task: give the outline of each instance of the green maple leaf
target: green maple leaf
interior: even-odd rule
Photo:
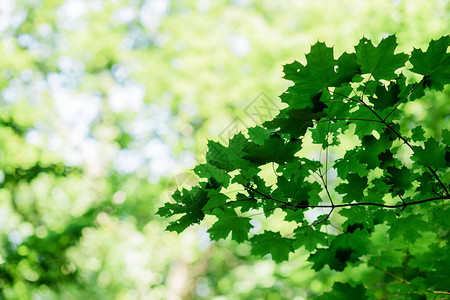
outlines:
[[[349,82],[355,75],[359,73],[359,66],[356,61],[356,54],[343,53],[336,61],[333,56],[333,49],[318,41],[311,49],[310,53],[306,55],[307,64],[303,65],[297,61],[284,66],[284,78],[294,82],[294,86],[292,86],[284,93],[281,96],[282,101],[290,105],[290,109],[303,109],[310,108],[314,101],[321,97],[323,91],[328,92],[328,87],[338,87],[345,83]],[[317,113],[319,110],[313,108],[313,113]]]
[[[364,300],[369,298],[366,294],[366,290],[362,284],[359,284],[355,286],[349,285],[351,284],[346,283],[334,282],[331,292],[324,293],[324,295],[314,298],[320,300],[326,300],[330,299],[337,300],[346,300],[350,299],[355,300]]]
[[[450,130],[444,129],[442,131],[442,135],[443,143],[446,145],[450,145]]]
[[[296,208],[291,208],[285,210],[286,215],[284,219],[285,221],[292,222],[300,223],[304,221],[304,212],[302,208],[300,208],[294,209]],[[304,204],[306,205],[309,203],[306,201],[304,201]]]
[[[348,264],[358,261],[360,256],[366,254],[370,248],[369,234],[367,230],[360,230],[358,229],[353,232],[336,236],[331,243],[329,249],[317,249],[316,253],[310,255],[307,261],[313,262],[313,269],[317,271],[322,270],[327,264],[332,269],[338,271],[344,270]]]
[[[418,176],[410,172],[412,171],[404,166],[400,168],[389,166],[385,168],[386,172],[385,183],[391,186],[391,190],[395,190],[395,194],[403,195],[408,189],[412,187],[412,181]]]
[[[441,147],[437,141],[430,137],[425,143],[423,148],[419,146],[413,146],[414,153],[412,159],[417,162],[417,163],[426,167],[431,167],[435,169],[439,169],[446,166],[446,162],[445,155],[446,157],[446,152],[445,148]]]
[[[180,232],[186,227],[203,219],[205,214],[215,215],[218,219],[208,231],[212,240],[224,239],[231,235],[231,239],[241,242],[248,241],[251,227],[250,219],[238,215],[253,209],[259,210],[266,219],[276,211],[283,211],[284,221],[298,227],[292,231],[294,238],[283,237],[279,231],[266,231],[250,238],[253,255],[271,255],[276,262],[287,260],[294,249],[303,248],[311,253],[308,259],[316,272],[327,266],[332,270],[350,275],[364,260],[394,274],[402,274],[410,284],[384,286],[367,294],[379,296],[410,292],[422,294],[435,288],[444,291],[448,285],[448,211],[443,186],[447,186],[450,179],[445,168],[450,167],[450,131],[442,129],[442,136],[427,123],[413,124],[415,118],[409,118],[401,104],[424,97],[427,88],[439,89],[449,82],[448,36],[431,42],[428,51],[414,50],[411,56],[412,72],[425,75],[420,82],[399,73],[408,58],[408,54],[396,53],[397,42],[394,35],[382,40],[377,47],[364,37],[355,48],[356,53],[345,53],[334,60],[333,49],[319,42],[312,46],[304,64],[294,62],[284,67],[285,78],[294,82],[279,98],[287,105],[274,119],[248,129],[246,135],[238,134],[229,140],[228,146],[213,142],[208,143],[207,162],[194,168],[197,175],[208,180],[191,191],[184,190],[174,196],[176,203],[167,204],[158,211],[160,215],[168,217],[175,215],[179,218],[170,224],[168,229]],[[367,299],[365,286],[335,283],[332,291],[324,294],[321,299]],[[318,225],[305,226],[309,211],[323,202],[326,191],[334,198],[337,193],[343,195],[341,204],[337,198],[330,213],[321,214],[317,219]],[[310,142],[323,146],[315,160],[299,156],[309,151]],[[230,183],[242,189],[232,200],[228,188]],[[337,230],[330,234],[321,231],[322,226],[333,225]],[[269,220],[264,228],[281,228]],[[373,272],[385,276],[374,268],[369,268],[369,277]],[[365,278],[364,284],[372,286],[373,280]],[[389,206],[398,203],[397,210]]]
[[[437,184],[433,175],[428,172],[424,172],[415,180],[419,183],[419,187],[415,190],[419,193],[424,197],[431,197],[429,198],[436,196],[434,192],[436,190]]]
[[[361,39],[359,43],[355,48],[356,51],[357,61],[361,68],[362,73],[370,73],[376,81],[381,79],[388,80],[394,79],[396,76],[394,72],[399,68],[403,67],[408,58],[408,55],[402,53],[394,54],[397,44],[395,35],[391,35],[381,41],[377,47],[373,46],[372,42],[365,38]]]
[[[423,220],[421,216],[417,215],[412,215],[403,218],[399,218],[393,223],[388,231],[391,240],[402,237],[406,242],[414,243],[417,239],[421,237],[420,232],[427,230],[427,223]],[[414,230],[411,229],[414,228]]]
[[[326,245],[327,234],[318,230],[314,230],[310,227],[306,227],[296,232],[295,236],[295,240],[293,244],[294,248],[299,248],[303,246],[304,246],[306,250],[311,251],[315,250],[319,244],[322,245]]]
[[[276,118],[285,117],[288,111],[292,109],[297,109],[304,110],[309,112],[314,113],[322,112],[325,107],[324,103],[330,96],[329,91],[323,92],[321,91],[314,95],[315,96],[297,94],[296,85],[293,85],[284,93],[280,95],[280,99],[285,103],[289,105],[289,107],[282,110]]]
[[[380,166],[380,168],[384,168],[388,166],[394,166],[396,161],[394,158],[393,153],[392,154],[391,150],[386,150],[377,156],[380,161],[381,161]]]
[[[385,204],[384,200],[383,202],[383,197],[390,192],[392,187],[385,182],[385,177],[371,179],[370,184],[372,186],[367,189],[367,196],[365,196],[364,201],[367,202],[377,203],[381,204]]]
[[[435,224],[445,230],[448,228],[450,228],[450,217],[449,219],[450,213],[450,208],[443,209],[435,207],[435,208],[432,212],[433,216],[433,220]]]
[[[250,239],[252,246],[252,254],[255,255],[263,256],[267,254],[271,254],[273,261],[280,262],[284,260],[288,260],[290,252],[293,252],[293,239],[283,238],[279,232],[266,231],[262,234],[256,235]]]
[[[361,140],[364,136],[371,135],[374,131],[379,132],[383,132],[384,124],[377,121],[380,121],[374,116],[373,112],[365,107],[360,106],[358,109],[350,114],[349,117],[355,119],[351,122],[356,125],[355,133]],[[361,119],[363,120],[356,120]]]
[[[253,227],[250,223],[250,218],[241,217],[237,215],[234,209],[226,209],[218,208],[213,211],[213,214],[218,217],[218,221],[216,221],[208,231],[212,240],[216,240],[225,239],[231,232],[232,236],[232,239],[240,243],[248,239],[248,234],[249,230]]]
[[[314,172],[319,170],[323,165],[318,161],[314,161],[303,157],[296,160],[292,161],[278,167],[277,171],[283,174],[286,179],[290,179],[296,176],[308,177],[309,171]]]
[[[209,141],[208,144],[208,151],[206,154],[206,159],[208,164],[211,164],[220,169],[222,169],[228,172],[238,169],[243,168],[251,168],[253,165],[248,161],[242,158],[245,154],[244,150],[248,145],[248,141],[240,132],[231,139],[230,139],[228,147],[224,146],[217,142]]]
[[[204,205],[203,210],[205,211],[210,210],[217,207],[223,206],[230,198],[226,195],[220,192],[221,188],[217,189],[215,189],[207,190],[208,194],[207,195],[208,200],[206,204]]]
[[[269,140],[270,135],[271,134],[267,133],[267,130],[259,126],[255,126],[255,127],[248,128],[248,134],[250,138],[251,141],[260,146],[264,145],[264,143],[268,138]]]
[[[322,112],[314,113],[309,109],[292,109],[288,110],[285,116],[276,118],[273,120],[265,122],[263,125],[269,129],[279,129],[278,132],[281,133],[285,133],[289,134],[291,138],[297,138],[304,135],[309,127],[313,127],[313,120],[318,119],[324,114]]]
[[[337,87],[345,83],[350,82],[355,75],[360,74],[360,67],[357,61],[357,57],[355,53],[343,53],[337,61],[336,68],[336,74],[331,82],[331,86]]]
[[[391,248],[385,249],[376,247],[377,253],[375,253],[369,261],[372,264],[376,265],[381,268],[385,269],[395,267],[399,267],[403,265],[403,259],[405,254],[402,252]],[[384,235],[380,240],[380,245],[386,245],[386,238]]]
[[[428,286],[432,286],[437,290],[447,290],[450,285],[450,278],[449,273],[450,265],[450,261],[448,258],[448,254],[450,250],[448,243],[447,243],[446,247],[440,249],[435,253],[440,255],[433,259],[433,269],[427,273],[426,282]]]
[[[362,163],[366,163],[369,169],[373,169],[378,166],[380,162],[378,159],[378,155],[390,148],[392,144],[392,142],[387,135],[383,135],[378,139],[371,135],[362,137],[362,145],[364,149],[358,152],[356,155],[359,161]]]
[[[284,70],[285,75],[284,78],[293,81],[295,85],[295,90],[297,94],[314,96],[323,89],[330,86],[335,75],[334,67],[336,64],[333,55],[333,49],[328,47],[323,43],[317,42],[315,45],[311,46],[311,50],[309,54],[306,55],[307,64],[305,66],[298,62],[290,63],[292,64],[285,65]]]
[[[413,67],[411,71],[425,76],[424,83],[429,87],[438,90],[442,90],[444,85],[450,83],[450,54],[446,51],[450,45],[450,36],[447,35],[442,37],[438,40],[430,42],[426,53],[419,49],[414,49],[411,55],[410,61]]]
[[[311,189],[310,190],[308,193],[308,197],[309,195],[308,201],[309,205],[318,205],[322,200],[320,196],[319,197],[319,193],[323,191],[323,187],[317,182],[313,182],[307,186],[307,189]]]
[[[370,248],[370,242],[368,239],[370,235],[368,231],[364,229],[363,230],[357,229],[352,232],[342,235],[336,236],[332,241],[330,245],[330,249],[334,251],[340,248],[346,248],[353,249],[357,255],[356,254],[356,258],[363,254],[367,253]]]
[[[157,214],[163,217],[168,217],[179,214],[183,214],[183,216],[177,220],[170,223],[166,230],[180,233],[193,224],[198,223],[203,219],[205,215],[202,209],[207,202],[207,191],[199,186],[191,188],[192,190],[183,189],[181,193],[178,189],[172,196],[176,203],[167,203],[158,210]]]
[[[323,149],[325,149],[329,146],[334,146],[340,144],[340,140],[338,137],[339,132],[343,127],[342,122],[335,122],[330,121],[326,122],[321,122],[317,124],[315,128],[310,130],[312,134],[313,143],[317,144],[321,144]]]
[[[343,133],[348,127],[349,121],[346,121],[346,118],[350,117],[350,110],[356,106],[355,102],[349,102],[346,98],[350,95],[353,90],[349,83],[335,89],[334,90],[332,98],[330,97],[323,96],[319,99],[324,102],[326,107],[323,110],[323,114],[318,116],[321,118],[314,128],[309,131],[312,133],[313,143],[322,144],[322,148],[324,149],[329,146],[340,144],[339,134]],[[325,95],[332,96],[328,92],[323,94]]]
[[[316,271],[320,271],[321,270],[327,265],[333,265],[334,263],[335,258],[331,256],[332,254],[327,250],[329,249],[324,249],[318,248],[315,253],[309,255],[308,261],[312,262],[313,264],[312,269]],[[344,267],[340,269],[344,269]]]
[[[424,137],[425,131],[424,132],[423,127],[419,125],[420,126],[417,126],[411,130],[412,134],[412,135],[411,139],[417,141],[424,141],[427,139]]]
[[[229,184],[231,178],[227,173],[227,172],[223,170],[218,168],[211,164],[200,164],[200,165],[195,166],[194,171],[199,177],[204,178],[208,178],[213,179],[220,185],[226,188]]]
[[[258,209],[260,205],[256,199],[248,196],[242,193],[237,193],[235,201],[228,202],[227,206],[232,207],[239,207],[241,212],[246,212],[252,209]]]
[[[346,178],[349,183],[340,183],[335,189],[337,193],[344,194],[343,201],[349,203],[353,201],[361,202],[364,196],[363,190],[368,186],[368,179],[365,177],[361,177],[355,173],[349,173]]]
[[[314,96],[322,90],[333,86],[337,87],[346,82],[349,82],[355,75],[359,73],[359,66],[356,61],[356,54],[343,53],[336,61],[333,56],[333,48],[325,46],[325,43],[318,42],[311,47],[310,53],[306,55],[307,64],[303,65],[297,61],[284,66],[285,79],[292,80],[295,85],[293,89],[299,95],[307,95]],[[305,97],[306,101],[310,100]]]
[[[308,95],[303,95],[299,94],[294,90],[295,86],[291,86],[287,91],[282,93],[279,97],[280,97],[281,101],[289,105],[289,109],[302,109],[309,108],[312,106],[312,102],[310,100],[310,96]]]
[[[350,96],[353,91],[353,89],[351,85],[347,83],[337,88],[335,88],[332,94],[332,97],[328,98],[323,97],[322,101],[325,103],[326,107],[324,111],[329,119],[333,119],[334,117],[341,118],[345,118],[349,116],[349,111],[355,107],[356,103],[353,101],[349,101]]]
[[[260,207],[263,208],[265,216],[267,217],[274,213],[274,209],[278,207],[280,204],[267,198],[267,196],[272,194],[272,186],[267,186],[265,180],[260,177],[256,174],[258,170],[240,170],[240,174],[236,175],[232,181],[238,183],[246,188],[250,198],[259,199],[264,200],[259,203]],[[251,206],[251,203],[247,204]],[[247,206],[246,204],[241,206]]]
[[[300,174],[296,174],[299,176],[295,176],[289,180],[283,176],[278,177],[277,182],[277,189],[273,193],[274,196],[279,198],[288,200],[292,204],[297,204],[301,206],[309,205],[309,201],[313,198],[308,194],[312,192],[317,192],[312,190],[315,188],[310,183],[305,181],[305,177]],[[290,218],[298,214],[292,214],[292,211],[288,211],[288,215],[285,219],[288,221],[298,221],[302,219],[294,219]]]
[[[247,153],[244,158],[252,162],[260,164],[265,164],[269,162],[274,162],[280,164],[288,162],[295,159],[294,154],[300,150],[301,144],[301,140],[295,140],[285,141],[277,134],[272,134],[264,143],[263,145],[258,145],[254,143],[251,143],[246,147],[245,152]],[[278,151],[274,151],[275,148]]]
[[[349,208],[344,208],[338,212],[340,215],[346,217],[347,219],[342,225],[343,230],[347,233],[351,233],[358,229],[362,230],[365,228],[369,230],[374,230],[374,224],[373,213],[365,207],[353,207]]]
[[[317,271],[319,271],[325,267],[325,265],[328,265],[330,269],[338,271],[343,271],[347,267],[347,263],[356,262],[355,250],[351,248],[347,247],[345,248],[340,248],[333,251],[328,250],[330,249],[318,249],[315,254],[310,255],[308,260],[314,263],[312,268]]]
[[[353,149],[346,152],[342,158],[336,160],[334,167],[337,171],[339,178],[346,178],[349,173],[355,173],[361,176],[366,176],[368,172],[366,168],[366,164],[360,163],[359,159],[358,154],[359,153],[357,149]]]
[[[399,101],[400,100],[399,96],[401,91],[399,85],[394,83],[391,83],[387,89],[382,85],[378,85],[375,89],[375,94],[376,98],[371,98],[371,102],[373,102],[375,110],[376,109],[381,110],[396,105]]]

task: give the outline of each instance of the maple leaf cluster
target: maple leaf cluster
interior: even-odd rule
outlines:
[[[205,163],[197,166],[194,170],[201,180],[199,185],[177,192],[172,196],[176,203],[168,203],[157,212],[164,217],[178,216],[166,229],[179,233],[210,215],[218,218],[208,231],[212,240],[226,239],[229,235],[238,243],[251,242],[253,254],[263,256],[269,254],[277,262],[289,259],[289,254],[302,247],[310,252],[309,260],[314,270],[319,271],[326,267],[341,272],[347,268],[365,264],[375,271],[393,275],[402,267],[403,271],[400,280],[404,286],[400,292],[424,295],[448,292],[450,285],[449,266],[449,186],[450,152],[450,130],[443,129],[436,136],[419,123],[407,129],[401,121],[404,115],[403,107],[424,97],[426,92],[442,92],[450,80],[450,56],[447,50],[450,44],[450,35],[431,41],[426,51],[414,49],[411,54],[397,53],[397,38],[393,35],[384,39],[376,46],[366,38],[361,39],[353,53],[344,53],[335,60],[332,48],[320,42],[312,46],[304,64],[296,61],[284,66],[284,78],[293,83],[280,97],[286,105],[275,118],[232,137],[227,146],[209,140]],[[294,222],[295,228],[289,236],[272,229],[251,235],[253,217],[256,211],[268,218],[278,209],[284,211],[284,222]],[[323,298],[353,295],[352,299],[362,299],[373,294],[366,290],[367,282],[335,283],[332,293],[323,294]],[[307,142],[321,145],[324,155],[320,161],[298,155]],[[337,159],[330,159],[328,153],[340,148],[344,135],[358,142]],[[307,219],[306,212],[322,207],[325,212],[312,221]],[[274,170],[275,180],[266,179],[260,172],[268,165]],[[338,176],[335,184],[328,180],[331,169]],[[333,235],[326,230],[331,226],[335,227]],[[225,193],[232,186],[237,193]],[[341,216],[333,223],[335,215]]]

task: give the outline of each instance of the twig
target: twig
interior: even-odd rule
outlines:
[[[366,103],[361,99],[358,102],[368,109],[383,123],[403,141],[410,149],[414,151],[414,149],[412,145],[398,132],[393,128],[391,124],[387,122],[375,111]],[[438,181],[444,190],[446,195],[450,197],[450,193],[437,175],[435,171],[429,166],[427,166],[427,167]]]

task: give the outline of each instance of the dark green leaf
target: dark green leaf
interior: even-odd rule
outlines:
[[[251,143],[247,146],[245,150],[246,154],[244,158],[252,162],[260,164],[265,164],[270,162],[274,162],[280,164],[288,162],[294,159],[294,154],[300,150],[301,144],[301,140],[295,140],[285,141],[277,134],[272,134],[261,146],[253,143]],[[274,151],[275,148],[278,151]]]
[[[413,243],[422,235],[419,233],[427,229],[427,224],[420,216],[416,215],[412,215],[402,218],[398,218],[396,222],[392,224],[390,229],[388,231],[391,240],[402,237],[406,241]]]
[[[195,187],[191,190],[183,189],[181,193],[178,189],[172,196],[176,203],[167,203],[156,212],[161,216],[168,217],[179,214],[183,214],[183,216],[177,220],[170,223],[166,230],[175,231],[179,233],[183,231],[189,226],[193,224],[198,223],[203,219],[205,215],[202,209],[205,205],[207,201],[207,191],[200,187]]]
[[[363,285],[359,284],[354,287],[347,283],[335,282],[332,288],[331,292],[324,293],[321,297],[314,298],[320,300],[326,300],[330,299],[337,300],[346,300],[350,299],[355,300],[363,300],[368,299],[366,294],[366,290]]]
[[[228,147],[226,147],[217,142],[209,141],[208,144],[208,151],[206,155],[207,164],[211,164],[218,168],[222,169],[228,172],[235,170],[235,169],[248,168],[252,167],[251,163],[243,158],[244,154],[245,154],[244,149],[249,145],[247,139],[240,133],[230,139]]]
[[[398,85],[393,83],[392,82],[387,89],[382,85],[378,85],[375,90],[375,94],[376,98],[371,99],[374,105],[375,109],[381,110],[396,105],[400,99],[399,100],[400,89]]]
[[[297,248],[304,246],[306,250],[310,251],[314,251],[317,247],[319,245],[326,245],[327,234],[318,230],[314,230],[310,227],[305,227],[307,228],[300,229],[296,232],[295,236],[295,240],[293,244],[294,247]]]
[[[240,243],[248,239],[248,234],[249,230],[253,227],[250,223],[250,219],[248,218],[238,216],[233,209],[227,209],[219,208],[215,209],[213,213],[218,217],[218,221],[212,225],[212,226],[208,231],[212,240],[224,239],[228,236],[231,231],[232,234],[232,239]]]
[[[290,252],[293,252],[293,239],[283,238],[279,232],[266,231],[262,234],[256,235],[250,239],[252,246],[252,254],[256,255],[263,256],[267,254],[271,254],[273,261],[280,262],[284,260],[288,260]]]
[[[425,133],[422,126],[416,126],[416,127],[412,129],[412,140],[419,141],[425,141],[424,133],[425,135]]]
[[[260,146],[262,146],[266,140],[270,138],[271,135],[267,132],[267,130],[259,126],[255,126],[255,127],[248,128],[248,134],[250,138],[251,141]]]
[[[341,194],[346,194],[343,198],[343,202],[350,203],[353,201],[361,202],[363,198],[363,192],[367,186],[368,181],[366,177],[361,177],[357,174],[351,173],[347,175],[346,179],[349,183],[342,183],[335,188],[336,191]]]
[[[444,85],[450,83],[450,55],[447,51],[450,44],[450,36],[442,36],[439,40],[434,41],[434,40],[431,41],[426,52],[419,49],[414,49],[411,55],[410,61],[413,66],[411,71],[425,76],[424,81],[427,86],[434,89],[442,90]]]
[[[417,163],[426,167],[431,167],[434,169],[438,169],[446,166],[446,162],[445,158],[446,152],[445,148],[441,147],[437,141],[430,137],[425,143],[423,148],[419,146],[413,147],[414,153],[412,159],[417,162]]]
[[[377,47],[373,46],[372,42],[365,38],[361,39],[359,44],[355,47],[358,64],[361,66],[362,73],[370,73],[376,81],[381,79],[388,80],[394,79],[396,76],[394,72],[399,68],[403,67],[408,58],[408,55],[402,53],[394,54],[397,44],[395,35],[391,35],[381,41]]]
[[[313,127],[313,120],[320,119],[321,116],[323,116],[323,113],[314,113],[309,109],[292,109],[287,112],[286,116],[278,117],[271,121],[265,122],[263,125],[270,129],[275,130],[279,129],[278,132],[283,133],[289,134],[290,138],[298,138],[304,135],[309,127]]]
[[[194,171],[199,177],[204,178],[208,178],[213,179],[220,185],[226,188],[229,184],[231,177],[223,170],[218,168],[211,164],[200,164],[200,165],[195,166]]]

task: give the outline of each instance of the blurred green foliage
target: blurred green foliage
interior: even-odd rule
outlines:
[[[141,1],[67,0],[4,1],[0,7],[0,82],[1,96],[0,121],[0,297],[7,299],[181,299],[197,298],[236,299],[303,299],[329,291],[338,278],[364,276],[364,269],[337,275],[330,269],[315,273],[305,261],[305,252],[299,249],[289,262],[278,264],[250,256],[250,248],[230,241],[211,244],[204,227],[189,230],[180,236],[162,231],[168,223],[154,215],[158,207],[169,198],[169,191],[194,178],[186,170],[195,164],[195,155],[201,157],[208,138],[219,137],[234,119],[234,131],[257,121],[245,113],[247,107],[262,91],[277,106],[277,97],[288,84],[282,80],[282,65],[300,57],[318,39],[334,45],[337,53],[351,48],[363,35],[377,41],[388,34],[397,33],[400,50],[412,51],[412,45],[425,47],[429,40],[448,33],[450,4],[446,1],[333,1],[329,0],[315,1],[180,1],[154,0]],[[430,123],[430,129],[443,127],[433,121],[449,114],[448,91],[437,96],[429,93],[423,103],[409,108],[411,118]]]

